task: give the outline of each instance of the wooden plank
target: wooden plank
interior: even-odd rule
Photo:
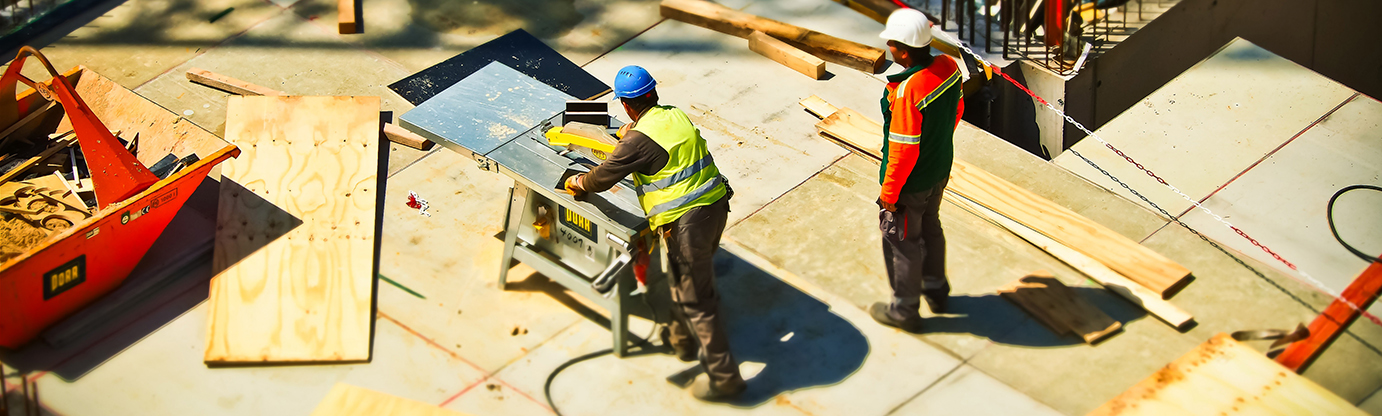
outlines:
[[[1382,289],[1382,262],[1374,262],[1341,293],[1342,300],[1335,299],[1309,326],[1310,335],[1307,339],[1296,342],[1287,347],[1275,360],[1287,368],[1302,374],[1324,350],[1330,345],[1360,316],[1360,312],[1343,301],[1349,302],[1361,309],[1366,310],[1378,297]]]
[[[191,68],[184,73],[189,81],[234,94],[248,96],[275,96],[284,95],[282,92],[250,83],[203,69],[197,68]]]
[[[467,416],[460,412],[444,409],[434,405],[408,399],[338,382],[309,416]]]
[[[822,80],[826,74],[824,61],[812,55],[759,31],[755,31],[748,37],[750,50],[755,52],[816,80]]]
[[[390,141],[404,145],[419,150],[429,150],[436,144],[393,123],[386,123],[383,130],[384,134]]]
[[[813,95],[799,102],[809,113],[814,115],[818,118],[825,118],[835,113],[838,109],[818,96]]]
[[[1158,294],[1165,300],[1190,282],[1190,271],[1177,263],[1138,243],[1053,202],[982,170],[960,159],[954,159],[948,189],[1050,237],[1057,242],[1085,254],[1135,282]],[[820,132],[841,139],[860,149],[878,149],[871,152],[874,161],[881,161],[882,125],[848,108],[843,108],[815,125]]]
[[[834,0],[835,2],[843,4],[852,9],[880,23],[885,23],[892,12],[902,7],[887,0]]]
[[[354,34],[359,32],[359,18],[357,4],[357,0],[338,0],[338,28],[340,34]]]
[[[946,198],[967,210],[987,218],[1008,230],[1099,283],[1112,292],[1119,295],[1175,328],[1184,329],[1193,322],[1194,316],[1165,300],[1161,296],[1122,276],[1100,263],[1077,251],[1056,242],[1050,238],[1030,228],[974,202],[957,195]]]
[[[243,150],[241,157],[222,163],[223,175],[218,210],[213,266],[219,273],[211,282],[207,345],[204,360],[209,364],[280,362],[356,362],[369,360],[377,223],[376,203],[380,185],[379,162],[384,148],[379,141],[379,97],[234,97],[228,102],[226,137]]]
[[[1020,306],[1058,334],[1071,333],[1081,337],[1086,343],[1093,344],[1117,332],[1121,327],[1121,323],[1113,319],[1044,270],[1035,272],[999,290],[999,294]]]
[[[742,12],[702,0],[662,0],[660,8],[662,16],[746,39],[754,31],[760,31],[786,42],[823,60],[870,73],[880,73],[885,61],[885,50],[842,39],[800,27]]]
[[[1138,415],[1201,415],[1206,416],[1264,414],[1295,415],[1366,415],[1350,403],[1315,383],[1282,367],[1252,348],[1233,340],[1229,335],[1220,333],[1093,411],[1089,416]]]

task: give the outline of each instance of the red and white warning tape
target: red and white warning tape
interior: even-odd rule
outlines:
[[[1301,276],[1304,280],[1288,273],[1291,278],[1327,295],[1357,311],[1375,324],[1382,326],[1382,320],[1364,310],[1329,287],[1251,236],[1162,178],[1074,119],[1005,73],[998,67],[989,63],[961,42],[955,42],[959,48],[1021,90],[1050,110],[1063,117],[1065,121],[1079,129],[1143,172],[1216,220]],[[1162,209],[1099,166],[1073,149],[1068,150],[1160,211],[1169,218],[1196,235],[1216,246],[1213,242],[1174,216]]]

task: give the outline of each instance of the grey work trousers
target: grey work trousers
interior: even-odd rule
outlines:
[[[673,306],[669,341],[678,346],[698,346],[700,361],[714,388],[723,391],[737,391],[744,382],[730,348],[722,319],[718,313],[720,299],[716,291],[713,258],[726,225],[730,198],[727,196],[713,204],[690,209],[675,222],[661,226],[666,239],[670,271],[669,275]]]
[[[882,243],[885,264],[893,294],[892,311],[898,318],[919,317],[920,296],[924,295],[930,297],[943,297],[948,295],[950,289],[945,271],[945,240],[938,213],[948,178],[927,191],[900,194],[896,205],[901,213],[896,220],[899,231],[895,239],[885,235]],[[884,226],[884,218],[889,214],[880,208],[880,223]]]

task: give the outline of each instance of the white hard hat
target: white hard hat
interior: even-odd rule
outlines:
[[[927,47],[932,41],[931,23],[921,11],[908,8],[903,8],[893,11],[888,19],[884,30],[878,36],[883,39],[896,41],[915,48]]]

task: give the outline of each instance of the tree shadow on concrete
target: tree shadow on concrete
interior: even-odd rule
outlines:
[[[924,319],[922,334],[966,333],[985,338],[997,343],[1029,347],[1064,347],[1084,344],[1083,338],[1069,334],[1057,334],[1039,323],[1016,305],[997,294],[951,295],[946,313]],[[1097,308],[1125,326],[1147,315],[1145,311],[1132,305],[1107,290],[1085,287],[1069,287],[1079,296],[1087,300]],[[1035,331],[1020,330],[1026,326],[1036,325],[1046,330]]]
[[[748,381],[748,389],[734,405],[750,407],[759,405],[784,392],[839,383],[859,369],[870,352],[869,343],[860,330],[840,316],[830,311],[830,306],[769,274],[740,258],[722,250],[714,259],[721,306],[734,357],[740,362],[762,363],[765,367]]]

